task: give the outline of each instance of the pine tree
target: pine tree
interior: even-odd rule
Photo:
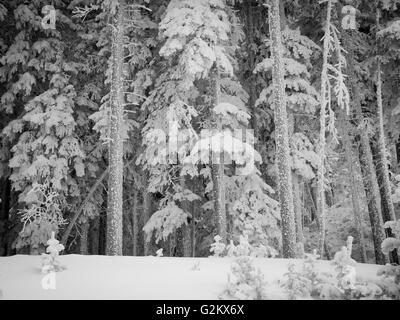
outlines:
[[[15,25],[15,35],[7,50],[0,60],[1,68],[1,83],[7,82],[1,98],[3,111],[7,114],[13,114],[13,119],[2,130],[2,140],[13,145],[10,159],[8,164],[12,170],[10,178],[14,190],[19,193],[18,201],[20,202],[23,214],[40,210],[41,219],[29,219],[23,228],[16,243],[18,249],[28,245],[32,252],[40,251],[50,236],[51,231],[58,231],[65,222],[63,215],[68,209],[67,202],[74,202],[78,196],[77,187],[77,179],[85,174],[83,160],[85,156],[80,143],[75,134],[78,125],[75,118],[75,106],[77,94],[74,81],[77,73],[84,69],[80,63],[73,60],[73,55],[69,49],[71,43],[66,34],[76,32],[79,28],[63,11],[63,5],[58,13],[59,21],[63,26],[62,30],[43,29],[40,22],[41,2],[35,1],[29,4],[16,2],[7,5],[14,17],[9,16],[10,23]],[[41,210],[39,204],[55,196],[59,209],[57,209],[59,218],[53,219],[54,207],[46,213]]]
[[[319,143],[318,149],[319,153],[319,162],[317,176],[317,206],[319,213],[319,249],[322,257],[323,256],[325,245],[325,236],[326,228],[325,224],[326,214],[325,184],[326,164],[326,155],[327,151],[326,144],[326,133],[331,132],[333,141],[337,141],[335,122],[335,114],[332,107],[332,90],[336,97],[337,103],[340,108],[345,109],[348,114],[349,110],[349,93],[345,83],[345,77],[342,71],[346,65],[346,60],[344,55],[344,50],[341,45],[339,37],[339,32],[332,22],[333,0],[325,0],[320,3],[327,3],[327,12],[324,32],[323,45],[323,58],[321,76],[320,109],[320,120]],[[330,59],[331,55],[331,51],[335,52],[337,61],[335,65],[332,64]],[[332,89],[331,80],[334,80],[335,84]],[[327,127],[327,117],[330,120]]]
[[[327,12],[323,48],[323,64],[321,76],[321,94],[320,121],[319,150],[319,160],[317,178],[317,190],[318,188],[317,206],[319,213],[319,220],[320,238],[318,247],[322,257],[324,252],[325,232],[325,179],[325,157],[326,113],[327,105],[329,102],[331,97],[327,97],[329,88],[328,69],[328,62],[330,47],[329,49],[331,31],[330,29],[331,23],[332,5],[332,1],[328,0],[327,3]]]

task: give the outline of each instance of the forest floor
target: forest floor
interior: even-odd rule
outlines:
[[[189,300],[216,299],[225,290],[228,279],[228,275],[231,271],[232,258],[181,258],[159,257],[134,257],[124,256],[120,257],[100,256],[65,255],[59,256],[59,261],[66,266],[66,270],[56,273],[55,289],[44,289],[42,285],[45,276],[41,273],[41,256],[16,255],[9,257],[0,257],[0,294],[3,299],[117,299],[160,300],[164,299],[173,300]],[[266,292],[269,299],[287,299],[286,295],[279,285],[288,269],[288,264],[293,261],[300,269],[304,260],[272,259],[254,259],[255,266],[261,270],[267,283]],[[356,264],[358,279],[372,281],[376,280],[379,266],[367,264]],[[334,268],[330,261],[318,261],[316,267],[318,271],[327,272],[334,274]]]

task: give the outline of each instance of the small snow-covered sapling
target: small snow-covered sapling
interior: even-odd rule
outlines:
[[[61,244],[59,242],[55,237],[55,232],[53,231],[52,230],[51,237],[47,242],[48,247],[46,249],[46,253],[42,253],[42,273],[58,272],[63,270],[67,268],[61,264],[58,260],[59,252],[63,250],[64,250],[64,246]]]
[[[336,253],[333,260],[333,264],[335,265],[338,272],[337,279],[339,288],[345,292],[349,290],[354,290],[356,282],[356,268],[355,270],[356,261],[351,258],[353,237],[349,236],[347,240],[347,245],[342,247],[340,251]]]
[[[227,254],[228,257],[234,257],[236,254],[236,247],[233,242],[233,240],[230,240],[230,243],[226,246]]]
[[[200,269],[200,261],[196,261],[192,267],[191,269],[194,271],[199,271]]]
[[[156,253],[156,257],[162,257],[163,255],[163,248],[161,248],[157,250]]]
[[[255,268],[253,259],[248,256],[237,256],[231,266],[232,274],[228,274],[228,283],[227,287],[218,298],[223,299],[256,300],[263,300],[267,298],[266,291],[266,284],[263,273],[258,269]]]
[[[215,242],[211,244],[210,252],[212,252],[214,257],[221,257],[223,256],[226,249],[226,244],[219,242],[223,239],[218,235],[217,234],[214,238]]]

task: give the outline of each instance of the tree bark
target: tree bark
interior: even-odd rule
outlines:
[[[90,224],[88,220],[82,224],[81,229],[80,248],[80,254],[82,255],[86,255],[88,254],[89,242],[89,230]]]
[[[8,177],[1,179],[1,184],[2,198],[0,216],[0,256],[6,256],[12,253],[8,251],[9,244],[7,238],[8,232],[7,227],[9,216],[11,192],[11,183]]]
[[[123,1],[120,1],[114,26],[112,36],[112,65],[111,104],[110,128],[109,147],[109,169],[108,192],[107,225],[106,255],[122,255],[123,231],[123,215],[122,211],[123,197],[123,148],[122,131],[123,119],[124,97],[123,81],[124,77],[123,72],[124,50],[124,28]]]
[[[386,157],[386,149],[383,113],[382,81],[382,74],[380,57],[377,57],[377,78],[376,83],[377,105],[378,127],[377,156],[376,167],[381,197],[382,217],[384,223],[390,221],[395,221],[396,219],[393,201],[392,200],[392,192],[388,166],[389,163]],[[399,262],[396,249],[389,254],[391,262],[397,263]],[[380,11],[377,9],[376,23],[379,31],[380,17]],[[385,233],[387,237],[393,237],[393,234],[390,229],[385,229]]]
[[[270,29],[272,40],[272,56],[274,61],[273,72],[274,111],[275,115],[276,145],[276,161],[278,165],[278,178],[280,205],[282,224],[283,256],[286,258],[296,258],[296,237],[292,185],[289,141],[288,128],[288,120],[286,106],[284,75],[284,67],[282,43],[282,35],[280,15],[280,0],[273,0],[269,12]]]
[[[357,161],[354,155],[352,143],[351,139],[350,124],[347,116],[343,111],[341,121],[343,129],[343,143],[345,148],[346,160],[349,170],[349,185],[352,203],[354,218],[355,227],[356,229],[360,252],[360,258],[362,263],[366,263],[367,259],[362,221],[363,221],[362,212],[361,212],[359,195],[358,184],[356,177],[357,169],[353,162]]]
[[[214,199],[216,218],[217,232],[221,239],[221,243],[227,243],[227,228],[226,205],[226,200],[224,178],[225,173],[224,172],[225,165],[224,164],[224,155],[222,143],[224,142],[222,136],[220,140],[220,145],[221,151],[218,156],[212,155],[213,162],[217,161],[219,163],[212,163],[212,172],[214,188]],[[215,73],[215,93],[214,102],[216,107],[220,102],[220,79],[219,66],[216,62]],[[221,120],[218,115],[215,118],[218,129],[218,133],[222,134],[222,129]]]
[[[304,243],[303,228],[302,206],[302,204],[300,194],[300,177],[295,173],[292,174],[293,186],[294,208],[296,220],[296,242],[299,243]]]
[[[151,193],[146,191],[146,192],[143,197],[143,225],[145,225],[149,219],[151,215],[152,200],[152,196]],[[145,256],[149,255],[150,249],[150,241],[147,241],[147,237],[145,233],[143,231],[143,240],[144,252],[144,256]]]
[[[248,87],[249,97],[249,105],[252,112],[251,117],[251,126],[254,131],[255,143],[255,150],[259,151],[259,137],[257,119],[256,108],[255,104],[257,99],[257,92],[255,84],[254,86],[255,78],[253,72],[255,67],[255,63],[256,59],[252,47],[254,44],[254,29],[255,31],[253,16],[253,5],[255,2],[250,0],[245,2],[246,6],[246,14],[247,18],[246,20],[247,24],[246,29],[246,34],[248,61],[248,70],[250,70],[250,75],[248,79],[247,79],[249,83]]]
[[[191,248],[191,238],[190,225],[188,224],[184,224],[183,226],[182,224],[183,248],[183,256],[186,257],[190,257],[192,249]],[[182,204],[182,208],[184,211],[189,213],[190,209],[190,205],[189,205],[188,201],[184,200]],[[180,183],[183,190],[187,189],[186,182],[186,177],[181,175],[180,179]]]
[[[192,249],[191,256],[194,257],[196,256],[196,220],[198,215],[199,207],[195,202],[192,202],[192,208],[193,208],[192,212],[191,229],[191,241],[192,239],[191,247]]]
[[[100,222],[100,218],[97,216],[90,221],[89,238],[90,249],[89,254],[98,255],[99,253],[99,234]]]
[[[397,219],[391,215],[395,215],[394,209],[394,205],[392,201],[391,194],[388,194],[388,190],[385,186],[385,172],[384,174],[385,168],[385,160],[382,159],[382,155],[379,149],[379,142],[375,141],[370,142],[374,163],[375,165],[378,185],[380,194],[381,204],[382,219],[384,223],[388,221],[394,221]],[[398,259],[397,250],[393,250],[389,255],[390,262],[394,263],[398,263]],[[384,229],[386,237],[395,237],[391,229]],[[386,166],[386,171],[388,171],[387,164]]]
[[[134,256],[138,256],[138,235],[139,231],[138,222],[138,191],[134,189],[133,193],[132,214],[132,245],[133,243],[132,254]]]

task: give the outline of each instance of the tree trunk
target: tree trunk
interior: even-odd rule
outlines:
[[[146,191],[146,192],[143,197],[143,225],[145,225],[149,219],[151,215],[152,200],[152,196],[151,193],[150,193]],[[144,255],[145,256],[149,255],[150,249],[150,241],[147,241],[147,237],[145,233],[143,231],[143,234]]]
[[[198,203],[192,202],[192,209],[193,207],[192,214],[193,214],[191,222],[191,238],[192,242],[191,245],[192,251],[191,256],[194,257],[196,256],[196,221],[198,214],[199,209],[199,205],[196,204]]]
[[[382,212],[383,222],[392,221],[396,220],[394,205],[392,199],[392,192],[388,166],[389,164],[386,157],[386,149],[383,113],[382,81],[382,75],[380,58],[378,56],[377,63],[377,80],[376,84],[377,96],[377,111],[379,127],[378,125],[377,158],[376,167],[381,198]],[[389,254],[390,262],[399,263],[396,249]],[[386,236],[390,238],[394,236],[390,229],[385,229]],[[378,8],[377,13],[377,26],[379,32],[379,25],[380,13]]]
[[[191,237],[190,226],[189,224],[186,224],[182,225],[182,230],[183,250],[183,256],[186,257],[190,257],[192,249],[191,248]],[[186,177],[181,175],[180,179],[180,183],[183,190],[187,189],[186,182]],[[190,205],[187,201],[183,201],[182,205],[182,209],[186,212],[189,213],[190,209]]]
[[[273,72],[274,108],[275,118],[276,142],[276,161],[278,165],[278,178],[280,205],[282,224],[283,256],[286,258],[296,258],[296,240],[295,221],[293,201],[292,183],[288,128],[288,123],[285,94],[284,71],[284,67],[282,43],[282,36],[280,16],[280,7],[279,0],[273,0],[269,12],[270,28],[272,40],[272,56],[274,61]]]
[[[138,235],[139,231],[138,222],[138,191],[134,189],[133,194],[132,215],[132,242],[133,246],[132,253],[133,256],[138,256]]]
[[[96,255],[100,254],[99,253],[99,238],[100,218],[97,216],[90,221],[89,238],[90,249],[89,254]]]
[[[248,57],[248,70],[253,71],[255,67],[255,61],[256,63],[254,52],[252,47],[254,44],[254,30],[253,11],[253,7],[254,1],[245,1],[246,9],[246,14],[247,18],[246,20],[247,24],[246,29],[246,36],[247,46],[246,46]],[[253,72],[250,72],[249,78],[247,79],[248,83],[249,101],[248,101],[251,111],[251,126],[254,131],[255,143],[255,150],[259,151],[259,137],[257,119],[256,108],[255,104],[257,99],[257,92],[256,87],[254,84],[255,78]]]
[[[385,239],[379,201],[379,192],[376,177],[375,169],[373,165],[372,153],[370,147],[368,137],[365,137],[364,133],[360,133],[360,162],[364,186],[368,203],[368,208],[370,219],[375,252],[376,264],[386,264],[386,259],[382,252],[381,247],[382,241]]]
[[[87,255],[88,253],[88,246],[89,248],[88,242],[89,230],[90,224],[88,220],[82,224],[81,229],[80,248],[80,254],[83,255]]]
[[[225,191],[224,176],[225,175],[224,170],[224,153],[222,150],[216,158],[214,154],[212,156],[213,163],[212,166],[212,172],[214,188],[215,209],[217,224],[217,232],[221,239],[221,243],[227,243],[226,199]],[[215,72],[216,70],[215,79],[215,107],[220,103],[220,79],[219,66],[216,62]],[[221,120],[218,115],[215,118],[218,129],[218,133],[222,134],[222,127]],[[222,149],[223,138],[221,136],[220,143],[220,148]]]
[[[386,193],[388,191],[385,186],[385,172],[385,160],[382,160],[382,155],[379,149],[379,142],[373,140],[370,144],[372,150],[374,163],[375,165],[378,185],[380,194],[381,204],[382,219],[384,223],[388,221],[394,221],[397,219],[391,215],[395,215],[394,209],[394,205],[392,201],[391,194]],[[398,263],[397,249],[389,253],[390,262],[394,263]],[[390,229],[385,229],[385,233],[386,237],[394,237],[394,235]],[[386,172],[388,169],[386,164],[386,166]],[[389,195],[389,201],[387,200]]]
[[[317,173],[317,188],[318,192],[317,201],[317,208],[319,212],[319,251],[322,258],[323,256],[325,237],[325,212],[326,208],[325,197],[325,172],[326,132],[326,110],[329,98],[326,96],[330,93],[328,89],[329,83],[328,72],[329,42],[330,29],[329,25],[331,20],[332,8],[332,4],[331,0],[328,0],[327,5],[327,13],[325,31],[325,36],[323,46],[323,63],[321,77],[321,92],[320,115],[319,153],[319,161]]]
[[[124,31],[123,2],[121,1],[117,10],[117,15],[112,35],[112,77],[111,90],[110,94],[111,98],[110,134],[109,141],[109,169],[108,192],[107,225],[106,255],[122,255],[123,231],[123,214],[122,210],[123,198],[123,148],[122,131],[123,119],[124,97],[123,81],[124,77],[123,72],[124,50]]]
[[[390,180],[388,166],[388,162],[386,156],[386,148],[384,128],[383,117],[382,85],[380,63],[378,60],[377,81],[377,88],[378,118],[379,124],[377,150],[378,157],[377,166],[379,173],[378,177],[380,182],[381,197],[383,205],[382,207],[384,210],[382,211],[383,215],[384,222],[389,221],[394,221],[396,220],[393,202],[392,201],[392,193]]]
[[[12,253],[7,251],[9,246],[7,239],[8,233],[7,223],[8,224],[10,206],[11,190],[11,183],[8,177],[1,179],[1,184],[2,198],[0,216],[0,256],[6,256]]]
[[[101,255],[105,255],[106,253],[106,218],[107,218],[105,214],[101,214],[100,216],[99,223],[99,250],[98,254]]]
[[[295,173],[292,174],[293,186],[294,208],[296,220],[296,242],[299,243],[304,243],[303,230],[302,204],[300,194],[300,180],[301,178]]]
[[[354,163],[356,160],[354,155],[352,143],[351,138],[350,125],[348,121],[347,116],[343,111],[342,116],[341,122],[343,127],[343,143],[345,148],[346,160],[348,166],[349,172],[349,185],[353,209],[354,219],[356,229],[360,252],[360,258],[362,263],[365,263],[367,260],[364,235],[362,223],[363,219],[360,204],[358,185],[356,177],[357,169]]]

